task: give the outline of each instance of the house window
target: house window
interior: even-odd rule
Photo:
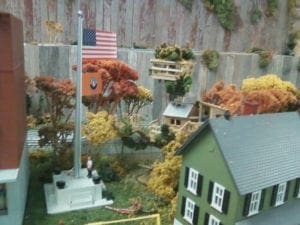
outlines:
[[[175,120],[174,119],[170,119],[170,123],[173,124],[175,124]]]
[[[249,209],[249,213],[248,215],[250,216],[258,213],[259,211],[260,202],[261,196],[261,191],[256,191],[251,194],[251,197]]]
[[[222,212],[223,199],[224,195],[225,188],[221,185],[217,183],[214,183],[214,187],[213,190],[211,206],[218,210],[218,211]]]
[[[7,206],[6,191],[6,185],[4,184],[0,184],[0,216],[3,215],[7,215]]]
[[[220,225],[220,220],[219,220],[215,217],[212,215],[211,216],[210,214],[209,219],[208,225]]]
[[[176,121],[176,125],[181,125],[181,121],[177,119]]]
[[[189,174],[188,183],[187,190],[188,190],[194,194],[197,194],[197,186],[198,176],[198,172],[195,170],[191,168],[189,170]]]
[[[195,204],[191,199],[187,198],[186,199],[185,205],[184,218],[185,220],[192,224],[193,222],[194,212]]]
[[[286,183],[282,183],[278,185],[278,188],[276,197],[275,206],[278,206],[284,203],[285,194],[286,190]]]

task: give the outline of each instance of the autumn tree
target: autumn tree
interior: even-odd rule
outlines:
[[[155,162],[149,178],[148,185],[149,190],[151,191],[166,201],[171,202],[176,196],[178,189],[179,177],[180,169],[182,161],[181,156],[175,156],[176,151],[183,143],[186,139],[185,135],[181,133],[178,133],[175,139],[163,147],[162,150],[164,160]]]
[[[103,144],[116,137],[117,135],[116,120],[114,116],[105,111],[101,111],[96,113],[95,114],[90,112],[87,113],[87,121],[85,125],[83,127],[83,133],[86,137],[89,142],[94,145],[98,145]]]
[[[127,116],[131,116],[135,114],[138,114],[141,109],[147,105],[151,104],[153,100],[152,94],[151,94],[150,90],[140,85],[138,86],[137,87],[137,93],[133,95],[127,95],[127,96],[123,98],[123,100],[125,104],[125,111]]]
[[[74,132],[74,126],[70,119],[72,113],[75,107],[75,87],[71,80],[58,80],[53,77],[49,76],[41,76],[35,78],[36,87],[38,88],[46,101],[47,106],[49,113],[49,123],[43,125],[38,131],[40,137],[39,144],[41,146],[50,145],[52,146],[56,156],[62,153],[66,148],[67,144],[67,137]]]
[[[108,111],[110,113],[114,112],[122,99],[128,96],[135,96],[138,92],[137,85],[133,82],[138,79],[138,74],[135,70],[130,67],[125,63],[119,60],[115,59],[101,59],[97,60],[83,60],[83,73],[89,72],[93,72],[97,73],[101,78],[101,94],[92,96],[87,96],[83,98],[83,103],[88,106],[91,111],[95,112],[99,111],[99,109]]]

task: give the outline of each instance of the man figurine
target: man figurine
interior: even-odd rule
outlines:
[[[88,173],[87,177],[90,178],[92,177],[92,172],[93,162],[90,155],[89,157],[88,155],[87,166]]]

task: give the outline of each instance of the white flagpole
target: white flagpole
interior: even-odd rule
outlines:
[[[82,110],[81,105],[82,99],[82,33],[83,15],[82,11],[78,10],[78,28],[77,49],[77,68],[76,89],[76,101],[75,122],[75,138],[74,165],[74,174],[75,178],[79,178],[80,176],[81,162],[81,118]]]

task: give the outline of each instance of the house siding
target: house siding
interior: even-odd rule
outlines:
[[[183,163],[180,176],[179,190],[176,219],[183,224],[189,224],[182,218],[181,214],[182,196],[187,197],[194,201],[199,206],[200,210],[198,221],[199,225],[204,224],[205,213],[211,214],[218,218],[223,225],[232,225],[236,219],[236,214],[238,207],[239,197],[232,178],[214,137],[208,128],[202,133],[201,138],[196,139],[187,152],[183,154]],[[209,182],[212,181],[224,186],[226,190],[230,192],[230,198],[228,212],[227,214],[221,213],[211,207],[207,200],[209,188]],[[197,196],[186,190],[184,186],[185,170],[186,166],[192,168],[198,171],[203,176],[202,191],[201,197]]]
[[[18,176],[16,180],[16,181],[8,183],[7,184],[7,202],[8,214],[6,215],[0,216],[0,224],[3,225],[22,225],[23,223],[23,218],[24,216],[26,203],[28,187],[29,177],[29,170],[28,149],[26,145],[23,150],[22,158],[21,158]]]
[[[273,186],[265,189],[266,190],[265,194],[264,203],[262,210],[257,213],[259,214],[251,215],[254,216],[255,216],[265,212],[269,210],[275,208],[280,207],[283,205],[277,206],[271,206],[271,200],[272,196]],[[240,196],[239,199],[239,205],[242,207],[238,207],[237,210],[237,221],[240,221],[247,218],[250,218],[251,216],[248,217],[247,216],[243,216],[243,212],[245,199],[245,196]],[[286,202],[295,200],[298,198],[294,197],[294,192],[296,185],[296,178],[295,180],[291,180],[290,183],[288,194],[288,196]],[[285,204],[284,202],[283,206]]]

